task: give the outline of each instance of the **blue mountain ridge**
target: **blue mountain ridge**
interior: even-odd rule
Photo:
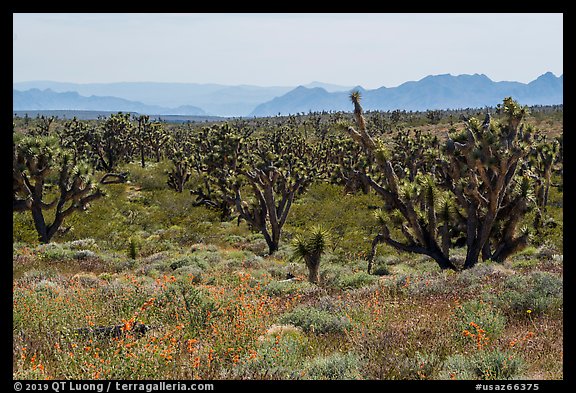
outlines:
[[[358,89],[362,95],[363,109],[368,110],[406,110],[419,111],[439,109],[451,109],[492,106],[502,102],[503,98],[510,96],[523,105],[550,105],[563,103],[563,75],[556,77],[552,72],[547,72],[528,84],[507,81],[495,82],[483,74],[463,75],[454,76],[449,74],[434,75],[428,76],[418,81],[410,81],[393,88],[382,87],[371,90],[354,88],[346,92],[328,92],[321,88],[308,88],[300,86],[282,96],[273,99],[256,107],[249,116],[268,116],[293,114],[312,111],[351,111],[351,106],[349,98],[350,91]]]
[[[32,89],[24,91],[13,90],[13,111],[26,110],[79,110],[102,111],[111,111],[134,112],[142,114],[155,115],[192,115],[197,116],[206,115],[203,109],[190,105],[182,105],[176,108],[168,108],[155,105],[149,105],[116,97],[104,96],[93,96],[86,97],[81,95],[76,92],[55,92],[50,89],[41,90],[39,89]]]
[[[243,117],[284,115],[317,111],[351,111],[349,95],[352,90],[360,90],[364,110],[427,110],[493,106],[501,102],[504,97],[511,96],[523,105],[546,105],[563,103],[563,75],[557,77],[549,71],[529,83],[507,81],[495,82],[484,74],[460,75],[441,74],[427,76],[417,81],[408,81],[396,87],[382,87],[375,89],[365,89],[359,86],[353,88],[316,82],[297,87],[275,86],[268,87],[245,85],[231,86],[212,84],[141,82],[79,84],[62,82],[38,81],[13,83],[13,110],[77,110],[133,112],[154,115],[177,115],[200,116],[206,115]]]

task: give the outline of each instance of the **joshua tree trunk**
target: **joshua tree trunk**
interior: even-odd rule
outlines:
[[[48,230],[42,211],[41,207],[37,204],[33,204],[31,208],[31,212],[36,230],[38,234],[38,240],[42,243],[49,243],[51,239],[48,234]]]
[[[378,244],[384,241],[384,237],[382,234],[378,234],[373,240],[371,246],[371,248],[370,252],[367,257],[368,264],[367,267],[367,273],[370,274],[372,273],[373,261],[375,256],[376,250]]]
[[[319,270],[320,264],[320,260],[313,260],[313,258],[305,258],[306,265],[308,269],[308,278],[309,282],[319,285],[320,283],[320,275]]]

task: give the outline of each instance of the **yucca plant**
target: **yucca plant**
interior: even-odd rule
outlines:
[[[320,284],[320,277],[319,270],[321,257],[325,250],[329,239],[329,232],[320,226],[316,226],[311,229],[309,233],[301,234],[296,235],[293,241],[293,259],[305,261],[309,273],[308,278],[311,283]]]

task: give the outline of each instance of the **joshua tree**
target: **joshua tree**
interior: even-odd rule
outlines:
[[[314,226],[309,234],[300,234],[296,236],[293,241],[293,258],[304,261],[308,269],[309,274],[308,278],[311,283],[320,284],[320,277],[319,270],[321,257],[327,245],[328,237],[328,231],[319,226]]]
[[[530,154],[529,167],[534,174],[532,175],[535,179],[537,183],[537,188],[536,193],[537,203],[540,208],[546,209],[551,181],[553,167],[559,154],[560,143],[555,139],[549,142],[543,135],[537,135],[535,138],[535,143]]]
[[[18,212],[30,211],[41,243],[48,243],[60,227],[66,217],[75,211],[86,210],[90,202],[105,195],[89,174],[90,170],[87,165],[75,160],[72,154],[59,148],[57,144],[57,139],[53,137],[25,137],[21,135],[13,134],[13,211]],[[46,223],[44,211],[55,208],[54,219],[52,223]],[[49,203],[45,200],[49,198],[54,198]]]
[[[140,156],[141,167],[145,169],[145,158],[149,147],[147,143],[147,134],[150,132],[151,126],[148,115],[141,115],[136,117],[137,125],[136,131],[133,138],[137,145],[138,152]]]
[[[42,115],[37,117],[36,122],[36,126],[31,131],[32,136],[49,136],[51,127],[57,117],[53,116],[46,116]]]
[[[252,132],[250,128],[239,122],[232,124],[225,124],[220,126],[206,127],[192,134],[188,158],[192,169],[199,175],[199,183],[189,192],[196,197],[195,206],[202,205],[220,211],[222,219],[229,219],[235,204],[234,195],[235,195],[234,184],[237,180],[240,152],[247,138]]]
[[[134,134],[133,140],[136,142],[142,168],[145,168],[145,160],[146,156],[153,154],[157,162],[160,162],[162,155],[162,151],[164,147],[170,139],[170,135],[163,128],[162,123],[156,122],[150,122],[149,116],[145,115],[141,115],[135,118],[137,122],[137,127]]]
[[[510,98],[504,100],[503,109],[506,117],[505,122],[494,124],[488,114],[482,123],[474,118],[467,119],[465,130],[454,138],[448,138],[444,151],[444,156],[429,164],[433,171],[417,169],[411,180],[397,175],[404,170],[401,162],[394,162],[393,157],[382,141],[373,139],[367,131],[358,91],[351,94],[357,128],[348,127],[346,132],[369,154],[375,158],[374,174],[360,174],[385,201],[384,214],[380,215],[380,232],[374,240],[373,247],[380,241],[400,250],[428,255],[433,258],[442,269],[461,269],[450,259],[449,252],[453,232],[450,227],[462,228],[466,236],[467,253],[463,268],[470,268],[476,264],[481,252],[483,258],[501,261],[527,244],[528,237],[527,230],[517,234],[517,226],[531,206],[532,181],[521,173],[519,163],[526,159],[531,147],[531,130],[521,127],[521,122],[527,111]],[[404,240],[397,240],[392,232],[391,227],[399,228]]]
[[[146,136],[146,140],[148,147],[152,153],[156,161],[156,162],[160,162],[164,153],[165,153],[166,148],[171,140],[171,136],[165,129],[162,123],[158,121],[150,124],[147,130]]]
[[[94,153],[98,158],[98,166],[109,172],[113,172],[118,164],[124,160],[128,159],[132,152],[133,147],[132,133],[133,127],[130,121],[130,114],[126,113],[113,114],[104,121],[100,127],[94,130],[94,134],[89,137],[88,143]]]
[[[86,121],[80,121],[75,117],[71,120],[66,122],[63,128],[59,129],[57,133],[62,147],[67,149],[73,152],[75,159],[85,159],[96,165],[97,164],[98,159],[90,147],[89,142],[96,131]]]
[[[182,193],[184,189],[184,186],[188,181],[191,175],[190,169],[190,165],[189,161],[185,156],[182,150],[177,150],[171,154],[171,160],[173,164],[173,168],[168,174],[168,178],[167,185],[171,188],[177,192]]]
[[[296,196],[304,191],[322,172],[323,164],[316,148],[307,142],[296,130],[289,128],[274,129],[268,134],[252,140],[245,145],[241,155],[241,161],[237,167],[238,179],[234,184],[235,196],[235,206],[240,218],[245,219],[252,228],[261,232],[264,236],[269,248],[269,254],[274,253],[278,248],[282,228],[285,223],[293,201]],[[244,191],[253,197],[249,198],[244,197]]]
[[[362,154],[362,148],[352,140],[338,136],[329,136],[321,146],[321,150],[324,160],[328,165],[327,174],[331,183],[335,184],[344,185],[344,193],[353,193],[361,191],[366,195],[370,190],[370,186],[365,177],[361,175],[366,173],[368,169],[373,163],[373,157],[368,154]]]
[[[278,249],[281,231],[286,220],[294,198],[306,188],[320,171],[322,158],[317,154],[319,150],[307,142],[297,130],[289,127],[275,129],[257,137],[252,136],[254,129],[245,123],[236,122],[219,126],[205,127],[190,136],[191,143],[185,145],[187,153],[175,158],[175,163],[187,161],[199,176],[197,187],[191,190],[192,194],[197,196],[195,205],[203,205],[219,210],[223,219],[229,219],[235,209],[240,219],[245,220],[252,229],[263,234],[268,245],[270,255]]]

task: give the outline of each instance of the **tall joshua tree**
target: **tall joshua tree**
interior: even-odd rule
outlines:
[[[41,243],[49,242],[63,223],[65,218],[75,211],[81,211],[86,209],[91,201],[104,196],[103,192],[89,174],[88,165],[75,161],[72,154],[59,148],[56,137],[26,137],[14,134],[13,139],[13,211],[18,212],[30,211]],[[50,223],[46,222],[45,211],[50,209],[55,209],[54,220]],[[56,192],[49,191],[56,188]]]
[[[293,128],[273,129],[269,134],[252,140],[244,146],[241,156],[241,161],[237,167],[239,181],[234,184],[235,194],[235,206],[240,218],[245,219],[252,228],[261,232],[265,239],[269,248],[269,254],[273,254],[278,249],[282,227],[286,221],[294,199],[308,187],[320,175],[322,164],[314,147],[310,144]],[[245,193],[251,196],[246,198]]]
[[[93,130],[94,133],[89,140],[89,145],[99,160],[98,165],[108,172],[114,171],[119,163],[125,160],[131,155],[133,147],[132,133],[133,129],[130,119],[130,114],[126,113],[111,114],[98,129]]]
[[[534,183],[526,176],[522,176],[521,165],[530,151],[532,137],[531,130],[520,124],[527,112],[509,97],[504,100],[505,122],[495,124],[488,114],[483,123],[473,118],[467,121],[465,129],[453,139],[449,137],[443,150],[444,155],[429,163],[426,170],[417,168],[410,178],[400,178],[397,173],[404,170],[402,163],[393,161],[392,155],[381,140],[375,140],[367,133],[358,91],[351,95],[357,127],[348,127],[347,132],[368,153],[373,155],[375,161],[374,174],[361,174],[385,203],[383,213],[379,216],[380,232],[373,242],[373,249],[378,242],[383,242],[399,250],[427,255],[433,258],[442,269],[461,269],[449,258],[451,239],[454,233],[450,228],[461,228],[466,237],[467,253],[463,268],[470,268],[478,262],[480,255],[485,259],[501,261],[527,244],[528,232],[516,230],[522,218],[532,206],[531,191]],[[400,240],[392,234],[391,227],[397,228],[402,235]]]
[[[161,122],[150,122],[150,117],[147,115],[141,115],[134,118],[137,124],[133,134],[133,141],[135,142],[140,158],[141,167],[145,168],[145,160],[148,155],[153,155],[157,163],[160,162],[164,148],[170,140],[170,136],[164,129]]]
[[[318,150],[304,139],[296,129],[288,127],[276,128],[265,134],[255,137],[250,128],[238,127],[233,124],[226,124],[219,126],[207,127],[197,133],[193,138],[198,142],[191,144],[190,154],[176,159],[177,161],[188,160],[192,168],[200,175],[197,187],[190,192],[197,197],[196,203],[220,210],[222,219],[228,219],[235,210],[241,220],[245,220],[252,229],[263,234],[271,254],[278,250],[282,228],[286,221],[294,199],[321,173],[322,160]]]
[[[535,187],[534,180],[528,177],[522,169],[533,146],[533,129],[522,124],[522,120],[527,114],[527,108],[521,107],[511,98],[505,98],[503,104],[504,121],[496,124],[492,123],[489,115],[481,122],[473,117],[467,122],[466,127],[456,138],[462,142],[448,140],[447,151],[448,160],[444,161],[440,173],[442,185],[454,195],[456,203],[464,213],[461,221],[465,223],[467,252],[464,269],[476,265],[481,252],[483,259],[490,259],[501,262],[509,256],[527,245],[529,235],[527,230],[517,231],[522,218],[535,204],[533,193]]]

